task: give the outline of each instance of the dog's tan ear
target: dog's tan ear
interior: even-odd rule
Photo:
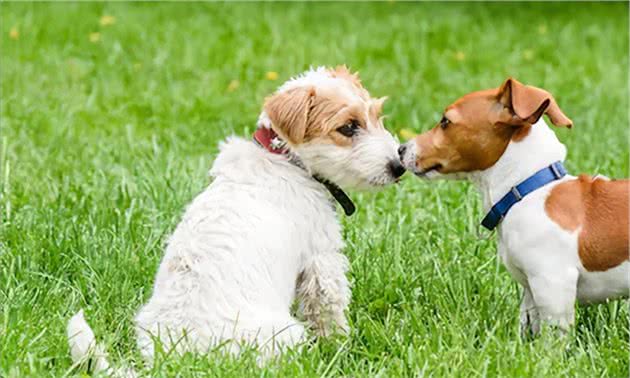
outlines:
[[[498,93],[498,100],[506,107],[510,109],[512,113],[525,122],[533,124],[537,122],[543,114],[547,114],[554,125],[571,128],[573,124],[571,120],[563,113],[550,93],[542,89],[531,86],[525,85],[512,78],[508,78],[501,86]]]
[[[382,112],[384,103],[389,98],[385,96],[386,97],[381,97],[377,99],[372,100],[369,108],[370,116],[375,118],[379,118]]]
[[[303,142],[305,135],[308,122],[308,115],[315,92],[314,88],[296,88],[287,91],[275,94],[268,98],[265,102],[264,109],[270,120],[275,131],[282,137],[286,139],[293,144],[298,144]]]

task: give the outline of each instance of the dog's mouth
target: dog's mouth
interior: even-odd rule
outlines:
[[[372,178],[367,181],[369,186],[375,188],[381,188],[391,184],[396,184],[400,183],[403,176],[395,177],[394,177],[389,174],[383,174]]]
[[[390,178],[386,176],[375,178],[369,180],[368,183],[369,187],[376,188],[381,188],[391,184],[397,184],[400,182],[400,178]]]
[[[429,168],[423,170],[419,170],[414,172],[415,174],[416,175],[420,177],[426,177],[428,173],[435,171],[437,171],[439,174],[439,170],[443,167],[442,164],[438,163],[434,165],[429,167]]]

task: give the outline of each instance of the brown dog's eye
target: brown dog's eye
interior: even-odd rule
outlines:
[[[451,121],[444,116],[443,116],[441,120],[440,121],[440,126],[442,129],[446,129],[451,122]]]
[[[359,126],[358,121],[354,120],[352,120],[335,130],[346,137],[351,137],[355,135],[359,128]]]

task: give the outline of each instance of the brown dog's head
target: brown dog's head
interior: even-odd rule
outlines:
[[[447,107],[440,122],[433,128],[405,144],[400,150],[401,160],[406,168],[423,177],[431,178],[446,174],[463,173],[484,170],[495,164],[503,154],[511,140],[517,142],[527,136],[531,128],[544,114],[548,115],[552,123],[557,126],[572,127],[572,121],[561,111],[552,95],[545,90],[523,84],[509,77],[499,88],[479,91],[466,95]]]

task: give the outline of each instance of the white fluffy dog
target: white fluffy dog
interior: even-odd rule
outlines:
[[[398,144],[384,127],[380,115],[384,99],[372,99],[355,75],[342,66],[334,70],[325,68],[311,70],[285,83],[265,103],[253,141],[234,137],[224,142],[210,172],[215,179],[188,207],[181,221],[170,238],[156,278],[152,297],[140,310],[135,319],[139,349],[148,361],[152,361],[156,339],[166,350],[204,352],[220,345],[237,354],[244,343],[257,346],[265,358],[305,339],[305,325],[318,335],[325,336],[336,330],[348,331],[345,313],[351,294],[346,274],[348,259],[341,253],[343,245],[333,197],[337,199],[348,213],[353,212],[353,205],[339,187],[365,188],[382,186],[395,181],[404,173],[397,152]],[[72,358],[78,362],[91,355],[94,370],[108,371],[109,365],[89,326],[80,311],[67,325]],[[304,324],[291,314],[290,308],[297,297]]]

